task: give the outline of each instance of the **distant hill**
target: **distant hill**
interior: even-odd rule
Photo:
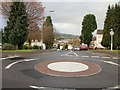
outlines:
[[[55,39],[68,39],[73,38],[78,39],[80,37],[77,35],[68,34],[60,33],[55,33]]]

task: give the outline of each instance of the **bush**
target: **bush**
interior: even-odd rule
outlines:
[[[66,44],[63,46],[63,50],[68,49],[68,45]]]
[[[28,45],[24,45],[23,44],[22,49],[29,49],[29,46]]]
[[[58,44],[57,47],[57,49],[60,49],[60,44]]]
[[[2,49],[5,50],[15,50],[15,49],[14,45],[6,43],[4,44]]]
[[[29,49],[33,49],[33,47],[29,45],[28,48]]]
[[[36,49],[40,49],[40,47],[36,45],[35,45],[31,48]]]

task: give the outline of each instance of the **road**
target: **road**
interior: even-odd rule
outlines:
[[[14,90],[19,90],[18,88],[27,88],[30,90],[34,89],[39,90],[73,90],[83,88],[95,88],[95,90],[99,90],[97,89],[100,88],[107,90],[108,89],[112,89],[117,88],[119,87],[118,80],[118,69],[120,66],[117,58],[109,57],[107,57],[100,55],[93,54],[87,51],[69,51],[60,50],[62,51],[57,51],[46,53],[45,53],[38,55],[22,57],[8,58],[4,58],[3,60],[0,60],[0,62],[2,61],[2,87],[5,88],[17,88],[17,89]],[[84,61],[96,64],[100,66],[101,67],[101,71],[99,73],[92,75],[81,77],[65,77],[55,76],[44,74],[39,72],[34,69],[35,65],[41,62],[48,61],[52,61],[61,60],[71,60]]]

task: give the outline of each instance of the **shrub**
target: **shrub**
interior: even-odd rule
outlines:
[[[28,45],[24,45],[23,44],[22,49],[29,49],[29,46]]]
[[[29,45],[28,48],[29,49],[33,49],[33,47]]]
[[[22,49],[33,49],[32,46],[28,45],[22,45]]]
[[[60,44],[58,44],[57,47],[57,49],[60,49]]]
[[[63,50],[68,49],[68,45],[66,44],[63,46]]]
[[[15,50],[15,49],[14,45],[6,43],[4,44],[2,49],[5,50]]]
[[[35,45],[31,48],[36,49],[40,49],[40,47],[36,45]]]

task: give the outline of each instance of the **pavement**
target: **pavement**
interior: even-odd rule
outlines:
[[[56,51],[54,50],[35,50],[31,51],[20,51],[22,52],[14,51],[15,52],[11,51],[12,52],[8,51],[10,52],[4,51],[6,52],[1,52],[2,56],[1,54],[0,57],[4,57],[2,58],[6,57],[17,56],[31,56],[38,55],[42,53]]]
[[[120,89],[120,84],[118,81],[119,72],[118,71],[120,66],[119,63],[119,59],[115,57],[109,56],[105,56],[101,54],[99,55],[86,51],[67,51],[61,50],[59,51],[49,52],[49,53],[47,52],[40,54],[35,55],[23,56],[11,58],[5,58],[0,60],[1,63],[2,61],[2,90],[44,90],[82,90],[86,89],[93,90],[113,90]],[[58,61],[62,60],[83,61],[99,65],[101,68],[101,72],[98,73],[93,75],[81,77],[65,77],[59,76],[49,75],[39,72],[38,71],[34,69],[35,65],[41,62],[50,61]]]
[[[114,57],[119,57],[120,59],[120,52],[111,51],[107,51],[95,50],[89,50],[89,52],[96,54],[100,54],[101,55]]]

